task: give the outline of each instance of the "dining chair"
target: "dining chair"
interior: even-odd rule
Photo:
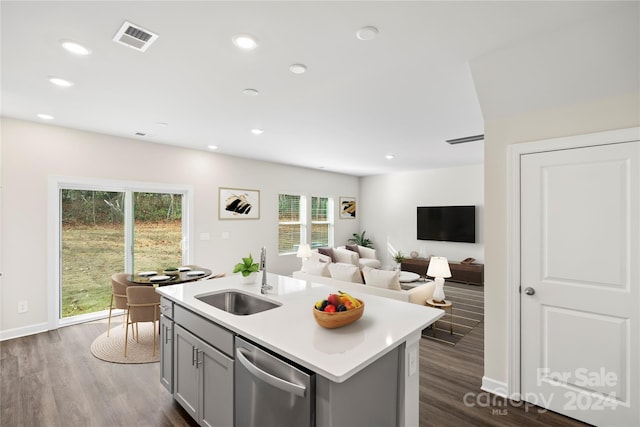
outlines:
[[[118,309],[127,310],[127,303],[126,288],[132,284],[127,279],[129,273],[114,273],[111,277],[112,290],[108,321],[107,337],[109,335],[113,308]]]
[[[136,342],[139,342],[139,333],[138,322],[153,322],[153,355],[155,355],[156,337],[157,333],[156,324],[160,318],[160,296],[152,286],[131,286],[126,288],[127,306],[128,307],[126,325],[125,337],[124,356],[127,357],[128,337],[129,324],[131,325],[132,332],[135,336]]]

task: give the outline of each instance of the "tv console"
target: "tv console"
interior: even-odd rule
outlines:
[[[484,285],[484,265],[477,263],[462,263],[449,261],[449,266],[451,271],[452,277],[445,279],[448,281],[453,281],[476,285]],[[401,270],[406,271],[413,272],[422,276],[426,276],[427,269],[429,264],[429,260],[425,258],[412,258],[406,259],[401,263]]]

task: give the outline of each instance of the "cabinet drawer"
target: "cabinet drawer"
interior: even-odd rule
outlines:
[[[174,318],[174,302],[162,296],[161,299],[160,306],[160,310],[161,314],[170,319]]]
[[[233,358],[234,337],[233,333],[198,315],[176,304],[173,311],[174,315],[174,321],[209,344],[218,349],[227,355]]]

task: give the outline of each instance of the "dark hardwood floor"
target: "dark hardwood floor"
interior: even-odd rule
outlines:
[[[511,402],[507,399],[497,397],[480,389],[482,381],[483,368],[484,323],[482,322],[454,346],[421,338],[420,367],[420,426],[455,427],[466,425],[475,426],[588,426],[586,424],[539,407],[529,405],[525,406],[523,402]]]
[[[122,365],[104,362],[92,356],[89,350],[92,340],[106,330],[106,320],[72,326],[0,343],[0,425],[4,427],[41,426],[195,426],[195,422],[175,403],[170,395],[159,383],[159,364]],[[490,407],[485,405],[486,400],[493,397],[480,390],[483,367],[483,324],[481,323],[454,347],[422,338],[420,360],[420,426],[580,426],[584,424],[551,412],[539,413],[536,408],[515,407],[498,398]],[[466,403],[482,402],[474,405],[465,404],[464,395],[472,392]]]

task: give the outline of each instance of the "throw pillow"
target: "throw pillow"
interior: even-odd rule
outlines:
[[[331,277],[328,268],[328,263],[304,259],[302,262],[302,266],[301,271],[311,275],[327,277]]]
[[[362,246],[358,246],[358,250],[361,258],[373,259],[377,259],[377,252],[375,249]]]
[[[326,247],[328,248],[318,248],[318,253],[327,256],[331,258],[332,262],[336,262],[336,260],[334,256],[333,250],[334,249]]]
[[[355,252],[348,250],[344,248],[333,248],[333,254],[334,262],[350,264],[354,265],[359,266],[359,255]]]
[[[331,263],[333,262],[331,257],[321,254],[316,251],[312,251],[312,254],[310,260],[317,261],[315,262]]]
[[[357,266],[351,264],[341,263],[334,263],[329,265],[329,271],[332,278],[338,280],[362,284],[362,278],[360,270]]]
[[[352,245],[345,245],[345,248],[348,250],[355,252],[359,254],[359,252],[358,245],[354,245],[356,244]]]
[[[380,270],[367,267],[362,269],[366,285],[371,286],[396,290],[401,290],[399,279],[399,271]]]

